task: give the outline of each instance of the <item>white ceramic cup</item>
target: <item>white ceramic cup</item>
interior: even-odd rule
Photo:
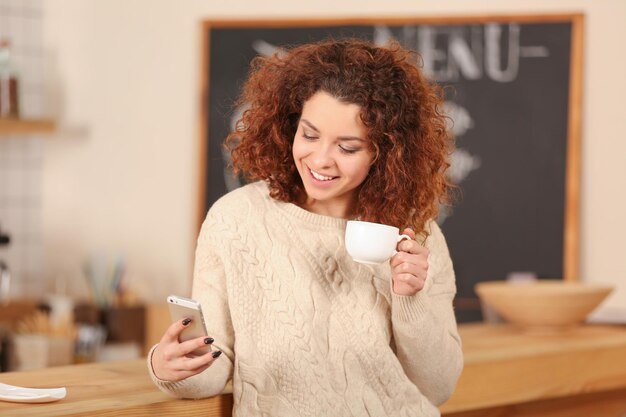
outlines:
[[[397,243],[404,239],[412,240],[409,235],[401,234],[397,227],[376,223],[360,221],[348,221],[345,233],[345,241],[346,249],[354,261],[365,264],[378,264],[386,261],[398,252],[396,252]]]

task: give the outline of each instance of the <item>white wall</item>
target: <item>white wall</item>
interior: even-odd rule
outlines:
[[[43,287],[42,282],[43,261],[42,256],[41,203],[41,189],[42,165],[44,154],[44,137],[0,134],[0,231],[9,235],[11,240],[10,245],[4,246],[0,245],[0,261],[7,264],[11,272],[11,284],[5,290],[9,298],[25,293],[29,294],[34,289]],[[44,83],[43,58],[43,37],[41,30],[43,21],[42,8],[42,0],[32,0],[27,3],[19,0],[1,0],[0,5],[0,39],[8,39],[10,43],[10,64],[18,78],[18,103],[20,118],[36,118],[45,116],[45,93],[41,87]],[[0,294],[1,298],[6,294]]]
[[[122,0],[47,0],[44,33],[49,56],[50,98],[62,129],[59,137],[48,141],[44,178],[44,229],[48,275],[52,278],[62,276],[77,284],[72,288],[77,294],[86,289],[80,278],[80,262],[86,254],[98,248],[122,249],[128,254],[131,283],[148,299],[160,299],[169,292],[185,293],[189,288],[196,228],[197,159],[200,55],[199,23],[202,19],[284,17],[303,18],[326,17],[517,14],[585,12],[586,16],[583,121],[581,235],[580,276],[586,281],[608,281],[623,286],[606,302],[608,307],[626,306],[626,265],[622,240],[626,233],[626,198],[622,192],[626,177],[626,139],[626,119],[621,102],[626,95],[626,48],[608,47],[626,39],[626,2],[619,0],[524,0],[471,2],[447,0],[438,1],[358,0],[302,2],[241,0],[237,2],[216,1]]]

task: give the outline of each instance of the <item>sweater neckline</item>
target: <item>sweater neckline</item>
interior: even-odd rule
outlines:
[[[282,211],[286,214],[292,217],[309,224],[322,227],[326,227],[341,230],[345,230],[347,223],[346,219],[317,214],[309,211],[293,203],[285,202],[273,199],[269,194],[269,187],[266,181],[258,181],[256,185],[263,195],[271,201]]]
[[[277,202],[280,208],[289,215],[300,220],[313,225],[338,229],[345,229],[347,223],[346,219],[317,214],[304,209],[293,203]]]

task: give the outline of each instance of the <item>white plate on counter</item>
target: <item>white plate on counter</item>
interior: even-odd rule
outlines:
[[[0,383],[0,400],[13,402],[36,403],[53,402],[65,398],[66,394],[66,388],[48,388],[44,389],[40,388],[28,388]]]

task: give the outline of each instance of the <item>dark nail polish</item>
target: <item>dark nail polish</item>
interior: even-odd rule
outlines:
[[[210,337],[208,337],[204,339],[204,343],[208,345],[212,344],[214,341],[214,339]]]
[[[182,322],[182,323],[184,326],[188,325],[191,321],[191,319],[189,318],[185,318]]]
[[[212,356],[213,358],[217,358],[221,355],[222,351],[216,351],[212,353]]]

